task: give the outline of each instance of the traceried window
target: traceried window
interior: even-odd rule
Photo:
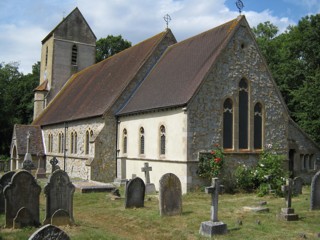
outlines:
[[[145,135],[144,129],[142,126],[140,129],[140,154],[144,154],[145,152],[145,138],[144,133]]]
[[[261,103],[256,103],[254,107],[254,149],[262,149],[262,125],[263,121],[262,116],[262,107]]]
[[[64,149],[64,134],[63,133],[59,133],[58,150],[59,153],[63,153]]]
[[[90,136],[89,131],[86,131],[85,140],[85,154],[89,154],[89,148]]]
[[[53,152],[53,135],[50,133],[49,132],[48,139],[48,152]]]
[[[248,149],[248,109],[248,100],[249,102],[248,93],[248,84],[247,80],[243,78],[239,83],[239,116],[238,120],[239,124],[239,149]]]
[[[166,151],[166,131],[164,126],[162,125],[160,128],[160,153],[161,155],[165,155]]]
[[[223,147],[226,149],[232,149],[233,147],[233,103],[231,99],[229,98],[225,100],[223,107]]]
[[[72,47],[72,55],[71,64],[75,66],[76,65],[77,65],[78,50],[77,46],[74,44]]]
[[[72,132],[71,135],[71,140],[70,138],[71,142],[70,149],[71,154],[76,154],[77,152],[77,134],[76,132]]]
[[[127,131],[125,128],[123,131],[123,153],[126,154],[127,152]]]

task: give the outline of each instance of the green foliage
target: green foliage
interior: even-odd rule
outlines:
[[[284,33],[277,35],[277,28],[269,22],[261,23],[255,28],[253,28],[259,47],[266,60],[274,78],[287,104],[293,119],[318,143],[320,143],[320,112],[319,107],[320,63],[320,14],[303,17],[299,22],[297,26],[289,26]]]
[[[285,183],[285,179],[288,177],[288,173],[284,170],[283,166],[284,156],[278,154],[270,149],[262,152],[259,159],[257,166],[251,167],[243,166],[239,166],[236,170],[235,177],[236,175],[237,187],[241,190],[245,190],[243,191],[250,192],[256,190],[259,196],[263,196],[269,193],[270,190],[273,190],[276,195],[281,196],[282,194],[281,190],[281,186]]]
[[[224,154],[223,150],[220,146],[216,144],[214,150],[213,150],[209,153],[201,153],[199,159],[197,174],[201,177],[211,180],[214,177],[218,177],[221,172],[223,166],[224,158]]]
[[[99,62],[109,57],[126,49],[127,48],[131,47],[131,42],[127,41],[128,40],[123,39],[121,35],[116,36],[110,35],[109,35],[105,38],[100,38],[96,43],[96,62]]]

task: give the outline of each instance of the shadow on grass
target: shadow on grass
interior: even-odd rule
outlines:
[[[186,211],[181,213],[183,214],[181,215],[189,215],[193,213],[193,211]]]

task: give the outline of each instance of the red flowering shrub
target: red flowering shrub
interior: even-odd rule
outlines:
[[[201,177],[205,178],[210,179],[214,177],[218,177],[219,174],[223,165],[224,156],[224,152],[223,151],[218,144],[213,145],[216,148],[209,153],[200,153],[198,167],[197,174]]]

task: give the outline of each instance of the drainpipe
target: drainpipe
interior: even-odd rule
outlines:
[[[68,124],[67,122],[64,122],[64,171],[66,171],[66,151],[67,153],[66,144],[67,136]]]
[[[116,172],[116,179],[118,176],[117,168],[118,166],[117,160],[119,159],[117,159],[118,155],[118,131],[119,125],[120,123],[119,118],[120,117],[116,116],[116,162],[115,166],[116,170],[115,168]]]

